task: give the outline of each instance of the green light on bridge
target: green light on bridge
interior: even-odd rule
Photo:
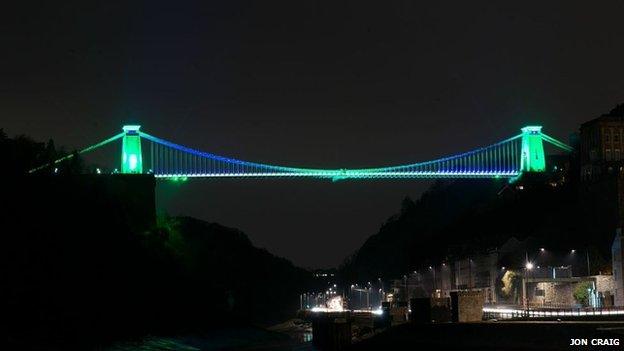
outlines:
[[[522,133],[521,158],[521,172],[543,172],[546,170],[545,159],[543,144],[542,131],[541,133],[542,126],[528,126],[521,129]]]
[[[194,177],[211,178],[232,177],[236,178],[255,177],[312,177],[330,179],[336,181],[349,179],[412,178],[509,178],[513,181],[526,172],[546,172],[546,163],[543,142],[547,142],[568,152],[573,151],[571,147],[543,133],[541,126],[527,126],[521,129],[521,134],[490,145],[466,152],[429,161],[395,166],[359,169],[317,169],[288,167],[250,162],[225,157],[202,152],[155,137],[140,131],[140,125],[125,125],[121,133],[79,151],[80,156],[122,138],[121,170],[113,173],[132,174],[143,174],[142,139],[146,137],[151,153],[146,156],[150,167],[149,173],[158,178],[170,179],[175,182],[184,182]],[[73,157],[72,154],[32,169],[28,173],[40,171]]]
[[[122,152],[121,173],[126,174],[130,173],[133,174],[139,174],[143,172],[142,162],[141,141],[139,133],[140,125],[127,125],[123,127],[124,133],[122,143]]]
[[[188,177],[184,176],[175,176],[168,179],[174,182],[186,182],[188,179]]]

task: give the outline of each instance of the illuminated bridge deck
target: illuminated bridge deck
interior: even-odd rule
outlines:
[[[419,179],[454,178],[483,178],[492,179],[501,178],[516,179],[526,172],[543,172],[547,169],[543,143],[546,142],[565,151],[572,151],[571,147],[543,133],[540,126],[529,126],[521,129],[521,134],[481,147],[468,151],[427,161],[382,167],[329,169],[293,167],[246,161],[205,152],[166,140],[140,131],[138,125],[123,126],[123,132],[81,150],[77,154],[83,154],[99,148],[116,140],[122,140],[121,173],[125,174],[140,173],[152,174],[159,179],[184,180],[190,178],[308,178],[330,179],[334,181],[353,179]],[[73,154],[32,170],[34,172],[49,168],[72,157]]]

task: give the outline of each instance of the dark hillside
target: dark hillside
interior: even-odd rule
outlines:
[[[161,218],[155,224],[153,195],[154,179],[149,176],[106,175],[20,177],[12,179],[3,199],[3,237],[8,267],[6,283],[8,298],[5,308],[12,323],[9,333],[14,346],[25,340],[66,347],[69,340],[78,349],[86,344],[150,334],[171,333],[253,323],[265,324],[276,323],[293,316],[299,306],[298,293],[310,289],[311,273],[293,266],[289,261],[252,246],[246,235],[237,230],[189,218]]]
[[[556,252],[566,252],[573,248],[590,251],[592,258],[592,270],[608,270],[609,251],[617,221],[613,210],[616,197],[608,192],[590,192],[578,183],[574,177],[559,173],[548,173],[543,175],[527,176],[512,185],[503,180],[463,180],[438,182],[417,201],[404,199],[400,213],[390,217],[375,235],[371,236],[353,256],[346,260],[341,269],[342,276],[349,281],[364,281],[381,277],[399,277],[411,270],[456,257],[461,257],[499,247],[512,237],[522,241],[527,240],[538,247],[545,246]],[[585,273],[586,269],[578,261],[577,273]],[[609,180],[604,180],[607,188]]]
[[[1,207],[3,249],[7,267],[4,284],[7,298],[3,310],[9,322],[8,341],[11,349],[84,349],[91,345],[146,335],[167,335],[244,325],[277,323],[293,316],[299,306],[299,293],[311,289],[312,274],[262,249],[255,248],[243,232],[190,218],[156,217],[154,199],[155,179],[149,175],[114,175],[82,174],[80,157],[58,166],[58,172],[48,170],[39,175],[27,175],[26,170],[56,154],[51,143],[46,146],[24,137],[12,139],[0,134],[0,151],[11,170],[4,174]]]
[[[299,307],[298,293],[310,287],[311,273],[295,266],[288,260],[273,255],[264,249],[254,247],[246,235],[238,230],[225,227],[215,223],[209,223],[188,217],[170,219],[173,229],[167,243],[181,262],[185,272],[196,286],[218,291],[223,294],[226,305],[235,314],[246,320],[263,323],[271,322],[275,323],[291,317]]]

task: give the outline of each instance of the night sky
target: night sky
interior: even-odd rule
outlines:
[[[229,1],[192,3],[144,1],[93,4],[88,1],[65,1],[3,9],[0,20],[0,125],[10,135],[25,134],[72,148],[86,146],[119,132],[123,123],[140,123],[145,132],[206,151],[258,162],[318,168],[348,168],[409,163],[467,150],[517,134],[522,126],[532,123],[542,124],[546,133],[565,141],[581,124],[624,101],[624,1],[579,2],[559,1],[478,3],[474,1],[423,4],[413,1],[290,1]],[[317,180],[267,180],[193,180],[182,185],[161,183],[158,188],[158,206],[172,214],[184,214],[242,229],[254,243],[305,267],[334,267],[363,243],[399,206],[405,194],[416,198],[430,184],[423,180],[333,182]]]

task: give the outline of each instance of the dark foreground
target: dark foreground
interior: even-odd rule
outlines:
[[[166,337],[150,336],[132,341],[118,342],[111,345],[95,348],[94,351],[206,351],[241,350],[254,351],[277,350],[281,351],[298,350],[313,350],[311,343],[303,340],[297,335],[267,330],[260,328],[248,327],[246,328],[232,328],[217,330],[190,335]]]
[[[391,328],[374,337],[352,345],[351,350],[503,350],[507,351],[542,350],[620,350],[624,348],[624,321],[619,322],[491,322],[452,324],[436,324],[426,325],[406,324]],[[591,346],[591,339],[619,339],[619,346]],[[589,346],[570,346],[571,339],[584,339],[588,341]]]
[[[546,350],[624,350],[624,322],[569,322],[535,321],[533,322],[491,322],[452,324],[405,324],[389,328],[352,345],[347,349],[352,351],[369,350],[499,350],[507,351]],[[95,349],[99,351],[163,351],[192,351],[241,350],[254,351],[277,350],[281,351],[294,350],[298,351],[317,350],[308,339],[301,339],[299,335],[282,331],[271,331],[258,328],[240,328],[238,329],[227,329],[188,336],[172,337],[148,337],[132,342],[122,342],[106,347]],[[618,340],[618,345],[592,346],[592,339],[609,340]],[[588,346],[570,346],[572,339],[587,339]]]

